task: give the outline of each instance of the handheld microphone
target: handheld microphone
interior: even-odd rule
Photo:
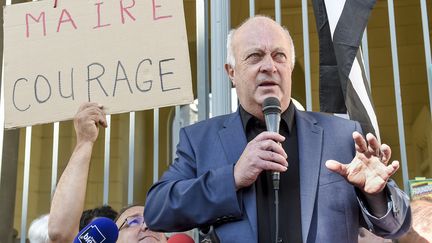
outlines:
[[[280,101],[275,97],[269,97],[264,100],[264,101],[262,105],[262,110],[264,114],[267,131],[279,133],[280,116],[281,110]],[[281,172],[272,172],[272,176],[273,182],[275,189],[279,189],[280,173]]]
[[[81,230],[75,238],[73,243],[115,243],[118,237],[119,231],[115,223],[111,219],[103,217],[101,217],[94,220]]]
[[[180,233],[173,235],[168,239],[167,243],[194,243],[194,240],[188,235],[183,233]]]
[[[264,100],[262,106],[262,110],[264,114],[265,118],[266,127],[268,131],[279,133],[280,117],[281,109],[280,102],[277,98],[273,97],[269,97]],[[275,242],[279,242],[279,192],[280,172],[273,171],[272,173],[273,187],[275,192],[274,196],[275,196],[274,202],[275,206]]]

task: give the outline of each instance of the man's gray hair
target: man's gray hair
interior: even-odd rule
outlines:
[[[45,214],[34,220],[33,220],[31,224],[28,232],[28,236],[30,243],[47,243],[49,242],[48,229],[48,214]]]
[[[227,37],[227,55],[226,60],[227,64],[234,68],[236,63],[235,62],[234,50],[232,42],[233,37],[237,29],[231,29]],[[281,26],[283,30],[287,37],[291,51],[291,70],[295,69],[294,68],[295,60],[295,51],[293,41],[289,32],[288,29],[283,26]],[[243,22],[240,26],[247,22],[250,18],[249,19]],[[272,19],[266,16],[259,16],[263,17]],[[258,16],[254,16],[257,17],[258,17]]]

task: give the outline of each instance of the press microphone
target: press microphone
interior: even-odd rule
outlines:
[[[118,237],[119,231],[115,223],[111,219],[103,217],[99,217],[101,218],[97,218],[91,222],[78,233],[73,242],[76,243],[115,243]]]
[[[180,233],[173,235],[168,239],[167,243],[194,243],[194,240],[188,235],[183,233]]]
[[[267,131],[279,133],[280,116],[281,110],[280,101],[275,97],[269,97],[264,100],[264,101],[262,105],[262,110],[264,114]],[[272,176],[274,187],[275,189],[279,189],[280,173],[281,172],[272,172]]]

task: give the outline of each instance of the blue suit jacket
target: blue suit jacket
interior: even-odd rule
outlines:
[[[215,225],[215,231],[222,242],[257,242],[257,220],[255,186],[251,186],[236,192],[233,173],[233,168],[243,151],[247,143],[239,112],[217,117],[183,128],[180,132],[180,141],[177,147],[177,157],[174,162],[161,178],[148,192],[144,216],[147,224],[151,229],[159,231],[182,231],[208,225]],[[388,183],[387,190],[392,205],[387,215],[379,219],[370,215],[356,194],[354,187],[347,183],[340,175],[330,172],[325,166],[325,160],[332,159],[348,164],[355,154],[352,132],[361,130],[358,123],[328,115],[296,110],[296,119],[299,151],[301,215],[303,242],[323,242],[327,243],[338,242],[357,242],[358,230],[360,225],[372,228],[376,234],[387,237],[396,237],[407,231],[410,225],[410,213],[408,199],[392,182]],[[283,208],[283,201],[279,204]]]

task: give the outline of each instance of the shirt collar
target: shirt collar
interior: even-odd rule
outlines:
[[[295,119],[295,110],[293,102],[291,101],[288,107],[285,111],[281,113],[281,122],[285,123],[288,129],[288,131],[290,134],[292,130],[294,125]],[[239,104],[239,109],[243,127],[243,128],[246,133],[248,124],[253,122],[256,124],[260,123],[265,126],[264,122],[258,121],[260,120],[249,113],[240,105]]]

